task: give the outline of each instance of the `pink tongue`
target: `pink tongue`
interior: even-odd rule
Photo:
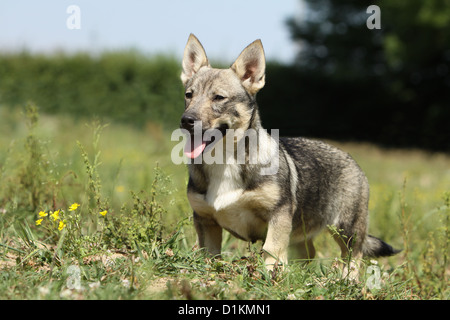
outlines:
[[[199,139],[191,139],[191,143],[187,142],[184,149],[184,152],[186,156],[192,159],[197,158],[204,150],[206,146],[206,142],[202,140],[200,141],[195,141]]]

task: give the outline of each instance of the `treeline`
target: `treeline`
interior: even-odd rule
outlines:
[[[158,56],[149,57],[137,52],[117,52],[94,56],[82,53],[73,55],[60,54],[44,55],[33,55],[26,53],[0,55],[0,107],[21,107],[31,100],[37,104],[41,112],[70,114],[76,117],[97,116],[108,120],[126,122],[141,126],[148,122],[160,122],[168,131],[177,128],[184,107],[183,90],[179,77],[181,62],[172,57]],[[266,86],[257,96],[264,127],[277,128],[283,136],[306,136],[341,140],[370,141],[387,146],[406,147],[416,147],[444,151],[450,151],[450,105],[436,103],[435,97],[429,97],[434,103],[427,104],[427,96],[407,101],[396,95],[381,77],[372,76],[353,78],[325,76],[298,67],[269,63],[267,67]],[[444,98],[449,93],[435,92]]]
[[[380,1],[364,0],[342,0],[338,1],[320,0],[301,0],[306,9],[302,11],[302,19],[292,16],[287,22],[292,40],[302,45],[294,64],[301,71],[292,73],[292,77],[296,78],[297,87],[291,84],[291,91],[295,96],[295,105],[300,106],[303,113],[296,113],[297,119],[305,117],[313,121],[308,130],[311,134],[338,138],[373,141],[387,145],[420,147],[435,150],[450,150],[450,2],[439,0]]]
[[[266,86],[258,95],[263,122],[266,127],[280,128],[282,135],[301,135],[347,141],[362,141],[371,142],[388,147],[411,147],[437,151],[450,151],[450,89],[441,84],[429,84],[427,88],[420,88],[423,94],[415,95],[415,99],[407,99],[392,89],[394,81],[389,81],[384,77],[371,76],[363,77],[334,77],[281,65],[269,65],[266,77]]]
[[[41,112],[54,113],[66,113],[78,117],[93,116],[142,125],[148,121],[159,122],[171,125],[183,109],[183,90],[179,80],[180,68],[172,57],[156,56],[150,58],[137,52],[127,52],[104,53],[98,56],[94,56],[84,53],[80,53],[72,55],[63,54],[41,55],[32,55],[28,53],[0,55],[0,103],[5,106],[14,107],[22,105],[31,100],[38,106]]]

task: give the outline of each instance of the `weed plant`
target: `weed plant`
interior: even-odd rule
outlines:
[[[434,155],[413,151],[389,151],[365,145],[346,144],[341,147],[351,153],[367,173],[372,189],[370,231],[403,251],[395,257],[362,261],[359,281],[353,281],[342,272],[342,263],[335,242],[327,232],[317,238],[318,258],[310,262],[292,259],[284,270],[267,271],[261,258],[261,243],[247,244],[224,233],[222,258],[211,258],[195,246],[196,237],[184,189],[187,181],[186,168],[171,164],[169,134],[155,126],[139,131],[123,124],[112,123],[107,126],[96,120],[89,127],[66,116],[39,115],[34,104],[30,102],[22,113],[0,108],[3,133],[0,138],[0,253],[0,299],[323,299],[449,299],[448,274],[450,195],[450,158],[446,155]]]

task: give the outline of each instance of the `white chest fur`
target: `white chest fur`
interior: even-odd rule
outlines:
[[[222,164],[218,165],[207,166],[210,182],[207,191],[205,199],[208,204],[213,207],[215,211],[219,211],[237,202],[242,194],[243,192],[243,184],[241,179],[239,166],[235,164]]]
[[[280,195],[280,191],[279,187],[276,183],[272,182],[265,183],[255,189],[245,191],[239,166],[230,164],[224,165],[217,165],[217,164],[206,169],[209,176],[209,183],[206,194],[201,194],[193,192],[188,192],[188,198],[193,209],[199,215],[213,219],[222,227],[247,240],[253,240],[264,236],[267,225],[267,221],[269,213],[276,204]]]

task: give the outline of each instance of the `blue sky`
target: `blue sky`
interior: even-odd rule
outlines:
[[[302,8],[299,0],[270,1],[266,0],[232,0],[224,1],[190,0],[151,1],[137,0],[118,1],[92,0],[1,0],[0,5],[0,51],[12,51],[25,49],[35,52],[50,52],[56,50],[71,52],[79,50],[98,52],[110,50],[134,48],[145,53],[168,53],[180,58],[189,35],[192,31],[204,45],[210,59],[231,63],[245,46],[259,37],[262,41],[268,58],[290,63],[298,50],[291,40],[285,21],[289,16],[300,16]],[[81,30],[71,30],[67,28],[66,21],[70,15],[66,12],[68,5],[77,5],[81,12]]]

